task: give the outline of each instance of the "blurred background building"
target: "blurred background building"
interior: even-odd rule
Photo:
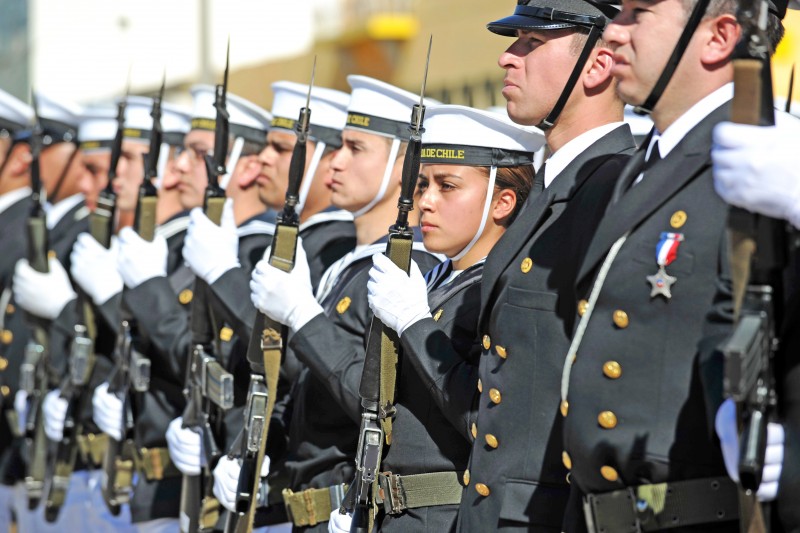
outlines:
[[[487,32],[485,24],[512,11],[514,0],[293,0],[287,1],[235,0],[0,0],[0,87],[27,101],[31,85],[44,92],[82,103],[111,99],[124,93],[129,75],[132,93],[151,94],[156,91],[165,72],[170,100],[188,102],[187,87],[198,82],[215,83],[220,79],[224,65],[226,41],[231,40],[230,90],[267,108],[271,103],[270,84],[280,78],[307,83],[314,54],[317,58],[317,85],[347,90],[346,75],[355,73],[373,76],[415,92],[419,90],[428,37],[435,36],[427,94],[442,101],[485,107],[504,104],[501,94],[503,71],[497,65],[497,57],[512,41]],[[774,84],[777,96],[785,98],[791,65],[800,58],[800,12],[790,12],[785,21],[788,32],[774,59]]]

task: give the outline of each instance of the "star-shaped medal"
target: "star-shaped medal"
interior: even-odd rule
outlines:
[[[677,280],[677,278],[668,274],[662,266],[654,275],[647,276],[647,280],[651,285],[651,290],[650,297],[652,298],[658,295],[662,295],[667,299],[671,299],[671,287]]]

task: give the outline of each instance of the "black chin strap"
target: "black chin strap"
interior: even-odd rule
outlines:
[[[54,201],[56,199],[59,192],[68,173],[70,167],[74,159],[79,151],[79,147],[75,144],[75,149],[70,156],[57,181],[54,189],[52,193],[47,196],[49,202],[51,197]]]
[[[571,74],[557,102],[546,118],[541,121],[537,126],[540,130],[547,130],[554,126],[555,122],[565,106],[596,43],[603,33],[606,23],[606,19],[601,16],[591,18],[592,25],[587,40]]]
[[[634,107],[634,112],[640,115],[650,115],[657,104],[665,89],[672,77],[695,31],[705,15],[710,0],[698,0],[692,11],[685,27],[668,61],[652,91],[643,104]]]

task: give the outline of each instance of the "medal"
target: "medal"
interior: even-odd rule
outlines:
[[[658,243],[656,247],[656,260],[659,267],[656,273],[646,277],[651,286],[650,298],[662,295],[667,299],[671,299],[671,286],[677,281],[676,277],[669,275],[666,271],[666,267],[674,261],[677,257],[677,252],[681,242],[685,239],[682,233],[662,232]]]

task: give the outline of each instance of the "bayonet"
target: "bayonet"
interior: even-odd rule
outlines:
[[[152,124],[149,148],[144,161],[144,179],[139,189],[134,222],[134,230],[145,240],[152,241],[155,235],[155,220],[157,196],[157,192],[154,182],[157,178],[159,158],[162,144],[163,130],[161,125],[162,105],[166,81],[164,72],[161,87],[158,94],[154,99],[151,112]]]
[[[789,85],[787,93],[787,97],[785,105],[785,113],[791,113],[793,97],[794,76],[795,72],[795,64],[793,63],[790,71],[789,78]]]

